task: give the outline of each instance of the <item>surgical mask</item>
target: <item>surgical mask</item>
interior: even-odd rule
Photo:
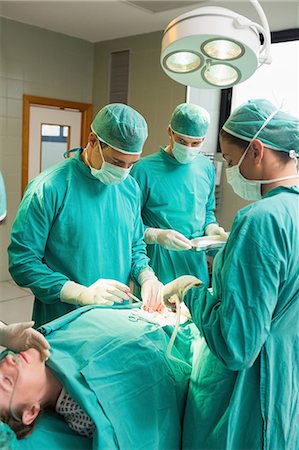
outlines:
[[[292,175],[269,180],[249,180],[242,176],[239,168],[244,158],[247,150],[242,156],[238,164],[238,165],[228,168],[226,168],[226,175],[228,183],[231,185],[235,193],[242,198],[246,200],[259,200],[262,198],[261,187],[263,185],[270,184],[274,182],[282,181],[290,179],[299,178],[299,175]]]
[[[227,168],[226,169],[226,175],[228,183],[231,185],[235,193],[242,198],[246,200],[252,200],[250,201],[259,200],[262,198],[261,187],[263,185],[269,184],[280,181],[296,178],[296,176],[292,175],[269,180],[249,180],[244,177],[240,172],[240,167],[251,145],[253,140],[257,138],[257,137],[261,131],[268,123],[272,118],[279,110],[279,109],[271,114],[266,120],[262,126],[257,132],[249,143],[239,161],[237,165]],[[290,157],[293,158],[292,150],[289,154]]]
[[[130,168],[126,169],[104,161],[102,165],[101,169],[95,169],[91,167],[91,174],[96,178],[102,182],[107,185],[111,185],[118,184],[125,180],[128,176],[130,172]]]
[[[198,155],[200,151],[201,143],[199,146],[193,147],[189,147],[174,141],[173,147],[172,150],[173,155],[178,162],[182,164],[188,164],[192,162]]]
[[[106,185],[113,185],[118,184],[125,180],[128,176],[130,172],[131,168],[123,168],[107,162],[104,159],[100,143],[98,144],[99,148],[103,162],[100,169],[96,169],[90,166],[87,156],[86,159],[91,171],[91,174],[100,181]]]

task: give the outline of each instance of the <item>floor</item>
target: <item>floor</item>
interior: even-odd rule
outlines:
[[[0,320],[6,323],[11,323],[31,320],[32,310],[34,297],[31,291],[25,288],[21,288],[15,284],[13,280],[6,281],[0,282]]]

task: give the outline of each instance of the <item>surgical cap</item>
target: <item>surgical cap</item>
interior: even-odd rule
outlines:
[[[4,450],[12,450],[17,447],[16,446],[17,442],[16,437],[14,433],[9,426],[1,421],[0,422],[0,448]]]
[[[280,110],[267,100],[261,99],[250,100],[234,110],[223,126],[223,130],[232,135],[243,140],[250,142],[269,116],[276,111],[275,115],[271,119],[256,137],[268,147],[274,150],[289,152],[293,149],[297,154],[299,151],[299,122],[298,118]]]
[[[170,125],[172,131],[185,137],[192,138],[204,138],[207,133],[210,121],[210,116],[208,112],[203,108],[197,105],[189,103],[182,103],[176,107],[173,113],[171,118]]]
[[[128,105],[115,103],[107,105],[98,112],[91,125],[92,131],[97,134],[99,139],[114,149],[126,154],[141,154],[144,143],[147,138],[148,134],[147,124],[142,115]]]

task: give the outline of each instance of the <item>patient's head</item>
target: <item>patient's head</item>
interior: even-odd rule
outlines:
[[[20,440],[32,431],[35,420],[40,412],[44,407],[55,403],[61,389],[61,385],[41,359],[39,351],[35,349],[31,348],[17,355],[10,353],[0,361],[0,417],[5,422],[13,429]]]

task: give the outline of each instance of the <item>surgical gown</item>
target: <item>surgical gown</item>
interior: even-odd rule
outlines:
[[[132,309],[115,308],[113,311],[109,308],[99,306],[81,308],[40,328],[51,345],[51,355],[47,363],[72,397],[96,424],[96,432],[88,448],[96,450],[134,450],[178,450],[181,446],[181,429],[191,369],[184,364],[170,361],[165,354],[170,336],[165,328],[143,321],[130,321]],[[172,354],[184,360],[183,354],[191,356],[193,339],[199,334],[193,323],[187,323],[180,328],[179,334],[184,350],[180,352],[175,344]],[[50,448],[48,442],[42,443],[48,430],[43,430],[43,421],[40,428],[37,423],[37,428],[29,438],[20,442],[20,449]],[[57,442],[50,435],[51,449],[65,449],[63,434],[56,436]],[[76,434],[71,448],[79,448],[76,444]]]
[[[204,337],[207,344],[194,358],[196,362],[192,374],[184,423],[184,449],[225,449],[229,450],[252,449],[277,450],[299,450],[299,400],[298,395],[299,361],[299,190],[295,187],[277,187],[266,194],[263,199],[242,209],[235,218],[227,244],[215,257],[213,272],[213,290],[193,289],[186,294],[185,301],[192,314],[192,318]]]
[[[142,217],[145,226],[164,229],[173,229],[183,234],[186,238],[191,239],[204,235],[205,227],[212,223],[217,223],[214,215],[215,203],[214,193],[215,185],[215,171],[213,163],[201,153],[191,164],[181,164],[161,147],[160,151],[142,159],[133,167],[132,174],[140,186],[142,197]],[[187,274],[196,276],[208,284],[208,272],[205,252],[179,251],[167,250],[159,245],[153,244],[146,246],[151,266],[161,282],[166,283],[179,276]]]
[[[139,272],[148,266],[148,259],[143,238],[143,226],[140,214],[140,192],[136,182],[130,175],[122,184],[107,186],[91,175],[90,170],[82,161],[80,157],[82,149],[78,149],[72,157],[44,171],[30,183],[27,188],[12,229],[10,245],[8,249],[10,273],[18,285],[31,289],[35,296],[33,318],[38,326],[77,308],[75,306],[60,302],[60,292],[64,284],[69,280],[88,286],[100,278],[114,279],[127,284],[131,278],[137,282]]]
[[[6,193],[4,181],[2,175],[0,171],[0,222],[5,219],[7,213],[6,200]]]

